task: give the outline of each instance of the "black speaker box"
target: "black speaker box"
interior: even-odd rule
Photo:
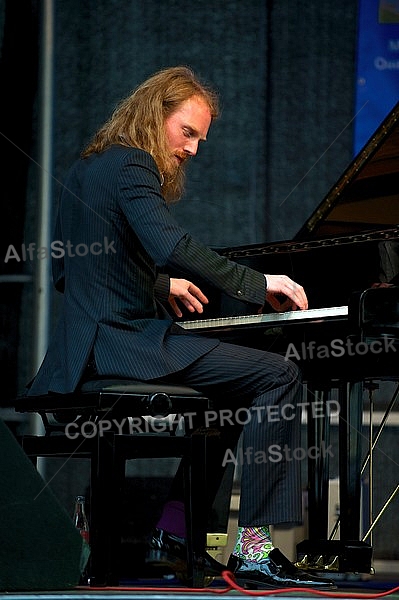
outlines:
[[[79,583],[82,548],[82,538],[74,526],[71,518],[58,502],[35,468],[5,424],[0,419],[0,591],[29,590],[61,590],[74,587]]]

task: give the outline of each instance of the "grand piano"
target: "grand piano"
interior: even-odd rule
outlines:
[[[399,102],[341,176],[297,234],[292,241],[224,248],[219,250],[222,255],[265,273],[286,274],[304,286],[309,300],[309,310],[300,312],[248,314],[248,306],[224,297],[212,298],[216,311],[202,319],[184,321],[182,327],[226,340],[282,353],[300,364],[307,384],[308,398],[325,401],[331,388],[339,389],[340,541],[329,540],[327,529],[328,493],[328,459],[309,460],[309,538],[298,550],[299,559],[306,555],[334,557],[334,570],[369,572],[372,546],[360,540],[360,513],[361,431],[364,387],[371,389],[376,379],[399,379],[399,259]],[[315,445],[328,441],[329,431],[328,419],[323,423],[308,418],[308,445]]]

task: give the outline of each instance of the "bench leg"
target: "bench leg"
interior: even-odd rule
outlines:
[[[119,585],[118,568],[118,560],[120,551],[121,537],[120,512],[120,498],[121,480],[124,476],[124,461],[117,461],[115,445],[115,433],[98,436],[96,451],[92,457],[91,472],[91,521],[90,525],[91,535],[90,587],[105,586]]]
[[[209,435],[201,433],[192,435],[190,439],[190,448],[185,465],[185,502],[187,537],[187,558],[189,585],[195,588],[200,588],[205,586],[204,558],[206,547],[208,517],[207,463],[210,458],[210,449],[215,438]]]

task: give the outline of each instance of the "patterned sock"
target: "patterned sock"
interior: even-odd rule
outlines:
[[[248,560],[255,562],[259,562],[267,558],[270,552],[274,548],[271,537],[271,536],[268,524],[267,526],[255,527],[238,527],[237,538],[235,546],[233,551],[233,555]]]

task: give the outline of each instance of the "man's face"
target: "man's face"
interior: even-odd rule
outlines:
[[[171,151],[176,160],[177,166],[179,166],[187,159],[191,156],[195,156],[198,150],[199,141],[205,141],[212,120],[209,108],[205,101],[201,97],[193,96],[181,104],[178,109],[166,118],[165,123],[166,138]]]

